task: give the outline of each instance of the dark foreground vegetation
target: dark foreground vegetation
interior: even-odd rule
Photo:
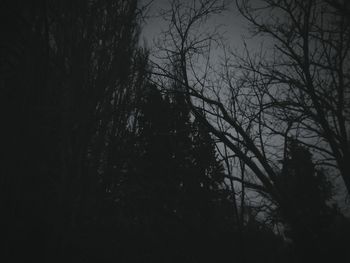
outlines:
[[[350,191],[349,107],[350,77],[349,55],[350,43],[350,7],[346,1],[309,0],[265,1],[264,9],[253,9],[254,1],[240,1],[230,7],[217,0],[187,1],[172,1],[162,15],[169,27],[164,31],[158,46],[156,59],[150,59],[150,51],[140,45],[139,37],[148,7],[147,3],[127,0],[57,1],[11,1],[0,1],[2,125],[4,154],[1,175],[1,234],[3,242],[0,262],[240,262],[244,263],[259,262],[348,262],[350,238],[347,197],[339,195],[341,188],[348,195]],[[198,31],[210,17],[225,12],[230,8],[237,8],[259,34],[268,35],[275,43],[267,56],[235,53],[227,50],[219,74],[209,66],[211,45],[219,41],[217,32],[202,34]]]

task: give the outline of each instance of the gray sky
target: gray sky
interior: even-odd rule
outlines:
[[[224,35],[230,43],[234,48],[242,48],[243,46],[242,37],[244,36],[248,37],[249,33],[247,32],[248,26],[244,18],[241,16],[236,8],[234,3],[229,5],[229,10],[220,15],[216,15],[210,19],[207,23],[208,26],[223,25],[222,30],[226,34]],[[147,21],[143,28],[141,39],[146,41],[149,47],[151,47],[153,40],[157,39],[162,30],[166,28],[166,24],[161,18],[156,16],[158,15],[160,10],[169,8],[169,0],[154,0],[150,8],[149,13],[150,17]],[[247,40],[248,44],[256,44],[256,41],[254,42]],[[146,2],[149,0],[143,0],[142,2]]]

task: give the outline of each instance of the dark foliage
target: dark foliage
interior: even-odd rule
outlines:
[[[293,140],[289,143],[287,153],[283,164],[283,168],[278,181],[279,187],[284,190],[288,206],[279,208],[277,212],[279,217],[285,224],[285,235],[292,240],[293,246],[294,256],[298,262],[309,262],[316,259],[321,262],[327,262],[347,255],[342,252],[336,248],[348,239],[347,234],[336,236],[332,229],[339,224],[346,224],[344,219],[335,205],[331,206],[330,203],[334,191],[331,183],[327,177],[324,171],[316,169],[312,160],[312,156],[308,149]],[[348,231],[346,226],[343,231]]]
[[[135,249],[140,251],[137,256],[151,261],[155,259],[171,261],[206,260],[210,257],[214,260],[219,253],[218,249],[227,242],[232,242],[232,238],[222,240],[221,235],[230,233],[234,227],[233,222],[233,216],[230,207],[229,193],[224,189],[223,167],[217,160],[214,143],[207,131],[200,127],[198,123],[191,122],[189,112],[180,96],[162,96],[159,90],[152,86],[147,86],[140,104],[140,108],[138,112],[136,133],[132,135],[132,144],[127,145],[129,154],[124,163],[120,162],[120,158],[114,158],[126,152],[116,152],[112,160],[114,169],[108,174],[104,172],[101,183],[104,188],[104,203],[110,203],[101,214],[108,215],[100,220],[113,218],[112,223],[122,229],[129,229],[124,234],[125,239],[132,239],[133,232],[139,240],[131,247],[126,246],[123,250],[130,250],[130,255]],[[131,142],[125,140],[117,144]],[[216,246],[207,245],[215,242]]]

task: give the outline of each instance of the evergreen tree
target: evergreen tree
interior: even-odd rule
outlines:
[[[217,159],[214,142],[207,130],[197,122],[191,120],[190,113],[182,96],[178,94],[174,96],[163,96],[156,87],[149,85],[146,90],[140,105],[139,114],[137,118],[137,131],[133,146],[129,145],[134,153],[131,161],[132,165],[127,169],[123,180],[115,190],[118,194],[118,201],[116,207],[126,220],[118,223],[131,230],[138,236],[139,245],[155,256],[161,250],[164,256],[172,252],[170,247],[177,248],[179,255],[196,254],[198,258],[203,252],[203,245],[208,244],[210,239],[221,238],[218,232],[229,231],[225,226],[232,222],[229,194],[223,189],[223,166]],[[165,249],[164,242],[172,245]]]
[[[307,260],[318,250],[324,245],[322,245],[327,239],[327,232],[331,224],[336,211],[335,209],[331,208],[328,204],[332,197],[332,186],[323,171],[316,168],[312,160],[312,156],[308,149],[294,141],[291,141],[288,146],[288,150],[283,165],[282,172],[278,181],[279,187],[283,189],[289,203],[289,211],[279,211],[279,214],[287,226],[286,233],[293,241],[296,247],[296,251],[299,256]]]

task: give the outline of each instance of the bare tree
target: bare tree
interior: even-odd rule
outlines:
[[[188,6],[180,1],[173,1],[170,10],[163,13],[165,20],[169,22],[169,29],[164,34],[157,57],[154,61],[154,75],[162,78],[175,80],[182,84],[183,90],[187,95],[188,102],[191,106],[192,112],[196,118],[203,122],[208,128],[230,152],[230,157],[237,157],[244,162],[255,175],[257,179],[254,183],[241,182],[258,191],[266,193],[278,203],[283,202],[283,198],[274,183],[276,172],[269,160],[265,149],[263,138],[259,134],[259,130],[255,129],[256,123],[256,112],[249,112],[247,102],[251,96],[245,93],[248,89],[241,89],[227,78],[224,72],[219,73],[212,67],[210,50],[215,45],[220,43],[220,35],[217,28],[211,31],[205,29],[204,23],[210,16],[224,11],[227,7],[220,1],[206,1],[193,1]],[[177,65],[177,73],[172,70],[173,64]],[[164,59],[167,63],[161,64]]]
[[[181,83],[195,117],[204,123],[217,138],[230,152],[229,156],[239,159],[245,163],[246,173],[255,175],[243,180],[233,179],[254,190],[290,214],[294,213],[290,198],[286,194],[278,179],[281,168],[281,161],[285,158],[288,142],[293,139],[313,150],[319,165],[334,167],[339,170],[349,190],[348,168],[349,144],[347,132],[348,118],[347,108],[349,87],[349,69],[347,64],[349,40],[347,34],[349,27],[345,16],[322,1],[266,1],[265,5],[254,8],[246,1],[237,3],[239,10],[252,25],[255,33],[271,37],[269,49],[263,49],[255,55],[250,53],[246,47],[243,54],[238,54],[227,48],[223,48],[223,60],[219,68],[212,64],[211,48],[220,43],[220,34],[216,27],[212,32],[205,27],[205,23],[212,15],[226,11],[226,6],[220,1],[193,1],[189,4],[185,4],[180,1],[173,1],[170,10],[162,14],[170,26],[159,44],[157,56],[154,62],[154,75],[162,80],[167,79],[175,80]],[[170,66],[175,64],[179,73],[174,73]]]
[[[350,24],[346,12],[346,5],[336,1],[272,1],[268,0],[258,7],[254,7],[250,1],[240,1],[237,5],[242,15],[251,23],[254,34],[268,38],[273,46],[266,56],[254,61],[245,58],[240,60],[240,68],[245,71],[246,75],[259,77],[257,87],[260,92],[264,92],[269,101],[264,106],[267,112],[289,127],[287,131],[271,126],[271,131],[286,137],[292,136],[317,153],[319,164],[335,167],[341,174],[347,189],[350,193],[350,170],[348,160],[350,160],[349,125],[350,117],[349,112],[350,72],[349,62],[350,34]],[[339,6],[344,5],[343,13]]]
[[[228,159],[237,158],[242,165],[238,165],[236,174],[228,168],[228,178],[234,192],[237,182],[243,190],[252,189],[259,195],[253,200],[258,203],[258,211],[271,215],[277,210],[282,216],[282,220],[273,216],[265,218],[279,228],[279,223],[301,222],[306,215],[295,202],[294,193],[290,193],[282,179],[284,160],[288,159],[288,147],[293,140],[312,152],[313,162],[322,167],[330,167],[340,172],[349,193],[350,189],[348,125],[349,121],[349,66],[347,62],[349,58],[349,23],[343,12],[324,1],[263,1],[255,8],[247,1],[237,3],[237,7],[241,13],[252,25],[252,32],[268,39],[266,49],[263,45],[256,53],[251,53],[246,45],[242,53],[234,52],[225,45],[222,45],[222,59],[218,62],[211,51],[223,43],[219,29],[208,30],[205,23],[214,15],[225,12],[227,7],[221,1],[192,1],[186,4],[178,0],[173,0],[170,10],[163,12],[164,19],[169,22],[169,28],[164,33],[153,61],[153,69],[154,81],[160,85],[167,81],[177,81],[182,88],[178,91],[186,94],[187,101],[195,118],[203,123],[218,140],[218,147],[229,168]],[[322,230],[316,229],[316,234],[306,233],[305,241],[298,249],[301,254],[309,255],[316,251],[312,240],[324,238]],[[296,233],[305,232],[304,222],[292,225]],[[301,243],[294,237],[295,244]],[[239,170],[243,176],[237,176]],[[237,215],[238,209],[233,207]]]

